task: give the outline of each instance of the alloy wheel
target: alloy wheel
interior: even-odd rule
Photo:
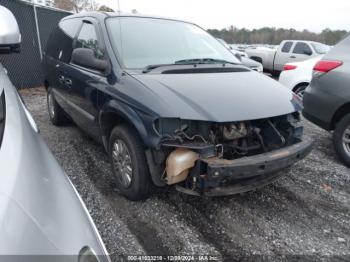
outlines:
[[[113,167],[117,176],[117,178],[121,184],[124,188],[128,188],[131,184],[132,180],[132,163],[128,147],[124,141],[120,139],[118,139],[114,142],[112,150],[113,166]]]
[[[350,156],[350,126],[348,126],[345,130],[343,134],[343,139],[342,137],[343,145],[344,149],[348,156]]]

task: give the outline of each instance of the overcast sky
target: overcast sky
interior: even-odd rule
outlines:
[[[298,30],[307,29],[315,32],[319,32],[325,28],[350,30],[350,0],[263,0],[163,0],[120,0],[121,11],[125,12],[129,12],[134,9],[143,14],[152,15],[182,19],[193,22],[207,29],[212,28],[221,29],[233,25],[239,28],[244,27],[250,29],[267,26],[271,27],[294,28]],[[98,3],[107,5],[117,11],[117,0],[96,0]]]

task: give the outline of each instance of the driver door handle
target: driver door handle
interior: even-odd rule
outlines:
[[[72,80],[71,79],[67,79],[66,77],[65,82],[65,84],[70,87],[72,86]]]
[[[289,57],[291,58],[296,58],[296,57],[292,55],[292,56]]]

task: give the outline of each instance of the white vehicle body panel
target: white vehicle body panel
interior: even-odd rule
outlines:
[[[100,257],[101,261],[109,261],[108,255],[101,238],[83,202],[69,179],[59,165],[39,134],[35,122],[19,97],[15,88],[9,80],[3,68],[0,63],[0,94],[4,93],[6,118],[4,131],[0,151],[1,182],[0,187],[0,255],[70,255],[57,258],[66,261],[77,261],[77,256],[84,246],[88,246]]]
[[[309,84],[312,78],[312,73],[314,65],[324,56],[317,56],[317,57],[309,59],[304,61],[292,63],[288,63],[288,65],[292,65],[296,66],[296,68],[291,70],[282,71],[279,78],[279,82],[288,88],[294,91],[294,88],[299,85],[305,83],[305,84]]]

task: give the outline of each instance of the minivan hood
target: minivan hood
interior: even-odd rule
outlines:
[[[253,71],[246,72],[212,73],[170,74],[151,73],[145,74],[133,74],[132,76],[142,83],[151,93],[157,97],[158,106],[149,106],[162,117],[174,117],[184,119],[223,122],[249,120],[265,118],[282,115],[301,110],[300,104],[295,99],[292,92],[274,80],[260,73]],[[161,108],[158,103],[162,104]]]

